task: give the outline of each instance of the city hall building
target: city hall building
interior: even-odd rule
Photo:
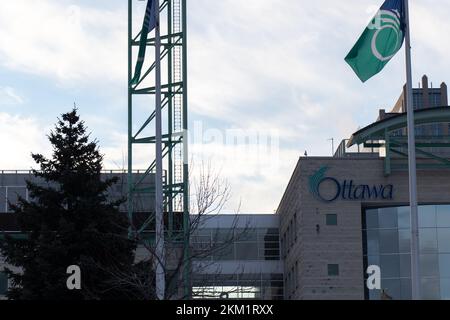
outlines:
[[[405,95],[404,91],[390,111],[380,110],[378,119],[342,142],[333,157],[301,157],[298,162],[275,215],[223,215],[204,217],[189,241],[193,253],[205,251],[211,252],[192,262],[192,299],[287,299],[400,300],[411,299],[410,242],[410,225],[409,198]],[[433,88],[424,75],[421,85],[412,92],[415,111],[419,208],[421,293],[423,299],[450,299],[450,108],[448,104],[447,87],[444,83],[438,88]],[[0,241],[4,233],[18,232],[15,226],[8,221],[9,203],[16,203],[18,195],[28,199],[25,180],[34,178],[27,172],[0,172]],[[381,289],[367,290],[367,268],[374,265],[379,266],[381,271]],[[110,172],[104,176],[117,175],[120,181],[110,196],[119,197],[126,193],[126,174]],[[148,213],[154,206],[153,199],[137,199],[136,206]],[[0,256],[0,300],[8,285]],[[151,178],[147,183],[151,186],[153,182]]]
[[[285,299],[383,299],[388,300],[411,299],[410,242],[410,223],[406,125],[405,101],[403,93],[390,114],[381,109],[378,121],[354,133],[350,139],[342,142],[334,157],[304,157],[299,160],[279,206],[281,249],[284,261]],[[450,299],[450,141],[449,136],[450,110],[447,99],[447,87],[443,83],[439,89],[428,88],[428,79],[424,76],[421,88],[414,89],[414,100],[417,142],[420,249],[421,294],[423,299]],[[381,269],[381,290],[369,290],[365,284],[367,266],[378,265]]]

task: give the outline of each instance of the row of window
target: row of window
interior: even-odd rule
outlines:
[[[283,289],[283,279],[282,274],[228,274],[206,275],[195,274],[193,278],[193,299],[251,299],[274,300],[283,299],[284,294]]]
[[[225,261],[236,260],[280,260],[280,254],[279,233],[277,228],[270,228],[266,229],[252,229],[248,230],[242,229],[221,229],[217,230],[211,229],[206,229],[200,230],[192,237],[191,241],[194,251],[194,256],[199,260]]]
[[[29,191],[26,186],[0,186],[0,213],[6,213],[11,212],[10,204],[17,204],[19,197],[24,199],[30,201]],[[134,207],[136,211],[145,211],[154,206],[153,200],[149,197],[136,195],[134,198]],[[120,199],[125,193],[123,188],[127,186],[122,182],[114,185],[110,191],[109,195],[111,199]],[[121,209],[125,209],[123,210],[126,211],[126,202],[121,205]]]
[[[379,254],[392,254],[396,253],[405,254],[410,253],[410,229],[382,229],[380,230],[369,230],[365,231],[365,246],[364,253]],[[450,228],[419,228],[419,240],[420,252],[426,254],[440,253],[441,254],[450,254]]]
[[[428,99],[430,107],[440,107],[442,106],[441,95],[442,94],[438,93],[430,92],[428,95]],[[423,109],[424,107],[424,96],[423,91],[419,93],[414,93],[413,98],[413,104],[415,109]]]
[[[411,237],[410,226],[410,214],[409,207],[391,207],[393,208],[367,209],[363,214],[364,225],[363,229],[364,255],[365,265],[376,265],[381,267],[381,282],[382,290],[366,292],[369,299],[411,299],[410,279],[411,273],[410,241]],[[422,289],[422,299],[448,299],[450,295],[450,205],[428,205],[419,207],[419,240],[420,254],[419,258]]]

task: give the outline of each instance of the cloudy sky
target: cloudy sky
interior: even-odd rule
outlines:
[[[310,156],[331,155],[330,137],[339,142],[360,127],[367,125],[377,117],[378,109],[391,107],[398,97],[404,82],[404,54],[397,54],[382,74],[362,85],[343,60],[381,3],[381,0],[316,0],[188,0],[190,147],[192,162],[197,165],[206,160],[230,183],[233,196],[226,209],[232,211],[241,203],[240,211],[250,213],[270,213],[275,211],[299,157],[307,151]],[[106,156],[105,167],[109,169],[121,169],[126,162],[127,18],[127,0],[16,0],[0,2],[0,169],[29,169],[32,165],[30,152],[48,153],[49,146],[45,136],[53,126],[58,115],[67,111],[76,103],[93,136],[97,137]],[[450,3],[433,0],[411,0],[413,55],[413,76],[416,83],[425,72],[436,87],[443,81],[450,81],[450,41],[448,37]],[[145,163],[143,155],[136,160]]]

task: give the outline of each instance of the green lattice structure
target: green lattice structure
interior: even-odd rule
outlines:
[[[189,283],[189,233],[188,229],[189,221],[188,169],[187,148],[188,112],[187,85],[186,0],[160,0],[161,26],[162,103],[163,129],[162,137],[163,141],[163,148],[162,152],[164,175],[164,206],[166,226],[166,242],[183,242],[185,259],[183,276],[185,283],[185,295],[189,296],[190,287]],[[133,181],[135,177],[132,173],[137,170],[134,159],[139,156],[137,147],[155,150],[155,131],[154,127],[155,113],[154,105],[155,97],[155,56],[154,52],[155,40],[152,32],[147,41],[147,53],[141,80],[136,86],[129,85],[128,92],[128,217],[133,221],[138,210],[134,199],[139,198],[152,197],[154,189],[143,182],[154,173],[156,162],[156,155],[148,159],[144,175]],[[128,83],[130,84],[133,76],[146,1],[128,0]],[[136,228],[135,232],[144,232],[154,221],[153,214],[149,213],[145,220],[140,222]],[[144,101],[149,110],[147,114],[142,115],[142,106],[138,106],[135,100],[139,99]],[[183,221],[181,229],[175,221]],[[177,218],[182,215],[182,219]]]

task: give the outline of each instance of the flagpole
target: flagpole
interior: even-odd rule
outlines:
[[[416,153],[415,130],[414,111],[413,100],[412,77],[411,46],[410,30],[409,0],[404,0],[406,41],[405,47],[406,55],[406,74],[407,78],[406,91],[407,120],[408,132],[408,147],[409,169],[410,212],[411,218],[411,273],[412,295],[412,300],[421,300],[420,287],[419,256],[420,258],[419,237],[418,214],[417,185],[417,174]]]
[[[159,300],[165,300],[165,271],[164,267],[165,263],[164,232],[163,206],[162,167],[162,133],[161,88],[161,50],[160,27],[160,23],[159,0],[150,0],[154,2],[156,24],[155,31],[155,83],[155,129],[156,161],[155,190],[155,209],[156,253],[156,295]]]

